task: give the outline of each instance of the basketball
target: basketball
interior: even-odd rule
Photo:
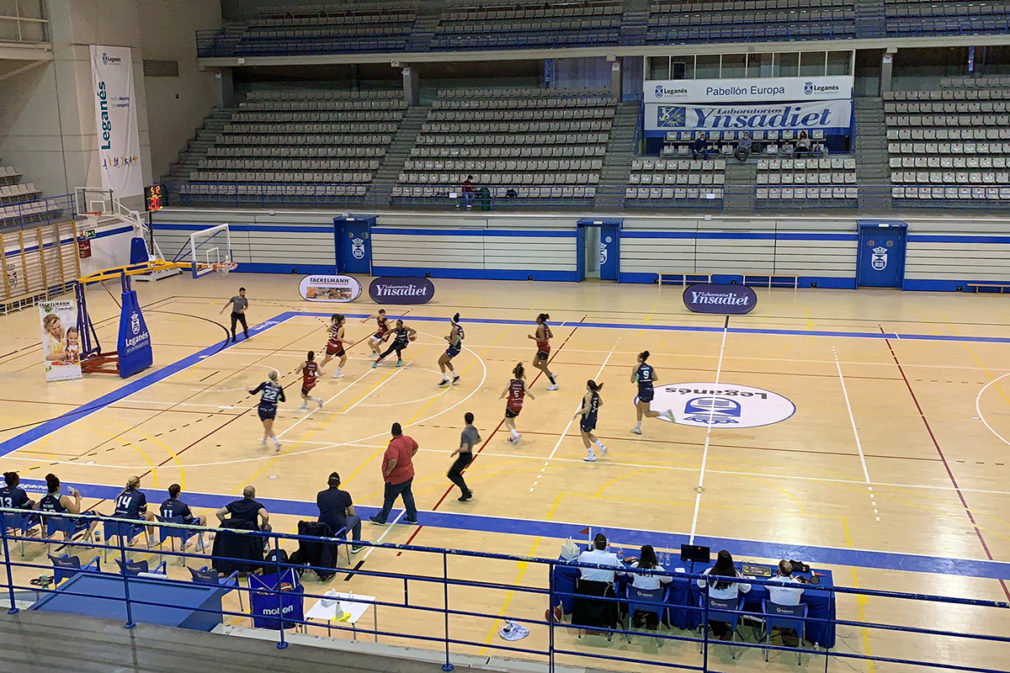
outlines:
[[[412,342],[416,340],[416,335],[410,335],[408,339],[408,340]]]

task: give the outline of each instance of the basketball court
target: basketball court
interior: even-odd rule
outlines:
[[[110,498],[136,473],[149,493],[179,482],[195,513],[212,514],[218,503],[252,483],[278,532],[294,532],[297,520],[315,516],[314,499],[330,471],[338,471],[362,514],[382,505],[380,458],[394,421],[419,442],[414,487],[422,525],[362,526],[366,541],[557,558],[563,540],[599,530],[633,554],[642,543],[672,554],[686,541],[728,549],[738,559],[800,558],[833,573],[836,586],[996,600],[1010,599],[1005,579],[1010,557],[1010,459],[1010,311],[1003,297],[862,290],[758,290],[758,308],[746,316],[703,316],[684,309],[680,287],[438,280],[432,304],[385,308],[419,333],[398,369],[389,360],[373,370],[366,341],[375,324],[361,322],[378,308],[365,298],[349,304],[310,303],[297,299],[297,277],[212,274],[203,278],[175,277],[137,287],[154,348],[155,367],[129,379],[94,373],[81,380],[46,385],[38,369],[38,318],[34,309],[0,317],[6,344],[1,360],[3,465],[35,483],[50,471],[85,494],[85,507],[111,512]],[[837,618],[1005,635],[1009,623],[980,610],[840,594]],[[344,312],[350,360],[336,381],[328,368],[313,394],[324,398],[324,408],[300,411],[298,366],[309,349],[321,354],[330,312]],[[935,637],[839,626],[837,649],[863,655],[941,657],[952,643]],[[545,597],[500,589],[452,588],[457,609],[542,620]],[[448,561],[450,577],[546,588],[543,565],[459,557]],[[657,659],[692,664],[698,652],[691,643],[620,642],[559,632],[572,649],[653,654]],[[442,556],[375,548],[352,559],[364,571],[442,576]],[[467,411],[474,413],[483,441],[466,478],[476,497],[463,504],[445,477]],[[275,422],[282,450],[262,446],[254,398],[246,394],[276,368],[288,396]],[[644,349],[658,375],[656,409],[671,409],[678,423],[649,418],[635,437],[633,366]],[[608,455],[588,465],[574,416],[589,378],[605,384],[597,433]],[[523,439],[513,446],[501,423],[505,401],[498,399],[516,362],[524,362],[532,394],[516,423]],[[551,365],[561,389],[551,393],[532,367],[534,316],[550,312],[554,337]],[[467,332],[456,385],[439,389],[437,360],[456,310]],[[114,343],[119,313],[117,288],[90,287],[88,305],[100,338]],[[221,307],[240,285],[247,288],[252,339],[228,346]],[[441,634],[441,620],[397,608],[379,608],[379,630]],[[390,601],[403,599],[402,581],[358,574],[333,586]],[[477,643],[497,643],[498,620],[453,617],[453,634]],[[793,668],[792,658],[779,656],[766,665],[751,651],[736,664],[719,651],[720,663],[743,670]],[[958,656],[965,666],[993,664],[997,645],[987,642]],[[413,584],[411,602],[441,606],[442,586]],[[832,670],[892,670],[886,665],[831,660]],[[739,402],[713,411],[704,400],[714,395]],[[547,642],[547,628],[532,628],[530,647]],[[28,556],[44,560],[44,545],[29,545]],[[423,645],[409,640],[383,637],[384,643]],[[320,594],[328,587],[310,581],[306,590]],[[186,572],[175,558],[169,572]],[[458,651],[492,653],[473,645]]]

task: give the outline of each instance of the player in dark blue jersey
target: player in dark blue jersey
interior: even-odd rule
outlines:
[[[20,481],[19,476],[16,472],[6,472],[4,475],[5,486],[0,489],[0,507],[30,510],[34,508],[34,502],[30,499],[25,491],[19,485]]]
[[[638,363],[631,374],[631,383],[637,383],[638,393],[635,399],[637,418],[637,423],[631,432],[638,435],[642,434],[642,423],[643,417],[648,418],[664,417],[673,422],[673,415],[671,410],[664,413],[653,411],[650,404],[654,398],[654,384],[657,380],[657,376],[653,367],[646,362],[650,355],[649,351],[644,351],[638,355]]]
[[[112,516],[117,518],[140,519],[148,521],[155,521],[154,513],[148,511],[145,493],[139,490],[140,480],[139,476],[133,476],[128,479],[125,489],[115,498],[115,508]]]
[[[587,462],[594,462],[597,458],[592,446],[594,444],[599,448],[601,457],[605,456],[607,451],[605,446],[592,434],[596,427],[598,412],[603,403],[599,393],[603,386],[592,380],[587,380],[587,390],[582,400],[582,404],[580,409],[573,418],[580,418],[580,430],[583,441],[588,454],[583,460]]]
[[[461,352],[464,335],[464,331],[460,323],[460,315],[457,313],[452,316],[450,333],[445,338],[449,345],[445,352],[439,357],[438,364],[443,377],[438,386],[445,386],[450,384],[450,378],[449,373],[452,373],[451,383],[456,383],[460,378],[454,369],[451,360]]]
[[[44,476],[47,483],[47,494],[39,501],[39,510],[46,513],[59,514],[67,513],[72,514],[95,514],[92,510],[81,512],[81,494],[76,488],[70,487],[70,495],[61,495],[61,482],[57,476],[51,473]],[[97,520],[82,519],[76,519],[75,533],[87,529],[86,539],[89,539],[94,528],[97,524]],[[64,533],[65,540],[70,540],[72,536]]]
[[[402,352],[407,346],[409,341],[413,341],[416,337],[416,331],[409,327],[405,326],[402,320],[398,319],[394,328],[390,333],[392,337],[392,342],[386,350],[378,356],[377,360],[372,364],[372,368],[376,368],[383,360],[395,350],[397,357],[396,367],[403,366]]]
[[[275,451],[280,451],[281,447],[273,429],[273,425],[277,410],[278,403],[287,401],[283,388],[278,382],[278,373],[275,369],[269,373],[269,380],[262,382],[254,389],[248,391],[251,396],[262,392],[258,408],[258,414],[263,424],[264,430],[264,435],[261,442],[261,446],[266,446],[268,439],[272,439],[275,445]]]
[[[206,525],[206,518],[203,516],[197,516],[193,515],[188,505],[179,499],[182,487],[178,484],[171,484],[168,489],[169,498],[162,502],[160,506],[160,516],[164,519],[181,518],[181,522],[188,525]]]

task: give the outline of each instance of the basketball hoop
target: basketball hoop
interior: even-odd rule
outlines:
[[[233,262],[222,262],[212,264],[214,271],[223,276],[227,276],[231,271],[237,268],[238,264]]]

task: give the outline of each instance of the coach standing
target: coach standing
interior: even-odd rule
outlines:
[[[232,308],[231,317],[231,342],[236,342],[236,326],[239,321],[242,325],[245,339],[249,339],[248,327],[245,314],[246,309],[248,308],[249,302],[246,296],[246,289],[240,286],[238,295],[234,296],[228,300],[219,313],[223,313],[230,304]]]
[[[411,438],[402,434],[402,429],[399,423],[393,423],[391,430],[392,438],[384,454],[382,464],[382,472],[385,483],[383,509],[376,515],[369,517],[373,523],[384,525],[397,497],[402,496],[406,511],[403,523],[414,525],[418,524],[416,507],[411,489],[414,473],[412,458],[418,449],[418,444]]]

